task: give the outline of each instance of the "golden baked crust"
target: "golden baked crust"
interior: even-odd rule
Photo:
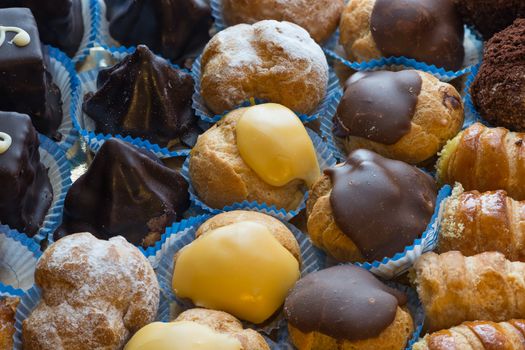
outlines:
[[[318,43],[322,43],[328,39],[336,29],[339,23],[341,13],[344,6],[344,0],[288,0],[284,1],[280,0],[222,0],[223,16],[228,25],[233,25],[241,23],[245,23],[252,24],[265,19],[272,19],[280,21],[288,21],[296,24],[307,30],[310,34]]]
[[[347,153],[360,148],[369,149],[388,158],[400,160],[412,164],[418,164],[434,156],[439,152],[449,139],[453,138],[461,129],[464,119],[464,110],[460,94],[452,85],[440,81],[432,75],[421,71],[417,71],[423,81],[415,112],[412,120],[410,132],[402,137],[399,141],[392,145],[383,144],[358,137],[350,136],[343,141]]]
[[[64,237],[49,247],[38,261],[35,274],[35,281],[42,291],[42,298],[38,305],[24,321],[22,338],[25,349],[61,349],[65,350],[120,349],[138,329],[155,320],[159,301],[159,285],[152,267],[140,251],[121,237],[114,237],[107,241],[97,239],[89,233],[79,233]]]
[[[16,309],[19,303],[19,298],[4,297],[0,299],[0,350],[13,350],[13,338],[15,331],[15,319]]]
[[[304,333],[289,324],[288,327],[292,341],[298,350],[375,350],[379,349],[384,350],[404,350],[414,330],[412,317],[406,309],[398,307],[394,321],[382,332],[377,337],[358,341],[341,341],[318,332]]]
[[[240,155],[237,147],[235,127],[243,112],[241,108],[230,113],[199,137],[195,146],[192,150],[189,166],[189,171],[192,184],[201,200],[208,205],[215,208],[221,208],[243,200],[262,202],[289,210],[296,209],[303,197],[306,185],[300,180],[295,180],[282,187],[271,186],[265,182],[245,163]]]
[[[350,0],[343,11],[339,27],[340,33],[340,43],[344,48],[348,58],[357,61],[365,61],[376,58],[383,57],[376,45],[370,30],[370,20],[376,0]]]
[[[281,104],[299,113],[308,113],[314,110],[326,95],[328,79],[328,67],[325,55],[320,47],[309,35],[307,31],[292,23],[272,20],[264,20],[251,25],[241,24],[225,29],[214,36],[205,47],[201,63],[201,90],[202,96],[209,108],[216,113],[231,110],[250,98],[255,97]]]
[[[241,350],[270,350],[269,346],[261,335],[252,329],[243,329],[242,323],[237,318],[227,313],[220,311],[197,308],[186,311],[180,314],[174,321],[188,321],[207,326],[219,333],[230,335],[238,340],[241,344]]]

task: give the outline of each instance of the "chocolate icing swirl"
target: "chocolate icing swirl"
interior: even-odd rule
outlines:
[[[403,162],[388,159],[368,150],[361,149],[353,152],[349,155],[346,162],[333,168],[325,170],[325,174],[330,176],[333,186],[330,196],[330,201],[337,226],[356,244],[366,261],[379,260],[385,257],[390,257],[402,251],[424,232],[434,212],[437,194],[435,181],[431,177],[420,170]]]
[[[415,113],[419,95],[421,91],[422,80],[419,74],[413,70],[396,72],[383,71],[369,72],[358,72],[351,76],[345,84],[345,92],[334,117],[334,134],[339,137],[354,136],[389,145],[397,142],[411,130],[411,121]]]
[[[305,333],[316,331],[339,340],[348,340],[352,341],[372,338],[377,336],[389,326],[394,321],[397,311],[397,307],[406,304],[408,298],[403,293],[387,286],[374,277],[371,273],[362,268],[352,265],[342,265],[333,267],[310,274],[298,281],[286,300],[284,308],[285,316],[290,324],[294,327]]]
[[[406,56],[430,64],[450,70],[459,70],[462,66],[465,53],[463,45],[464,28],[452,0],[376,0],[371,16],[370,27],[375,42],[378,48],[384,56]]]

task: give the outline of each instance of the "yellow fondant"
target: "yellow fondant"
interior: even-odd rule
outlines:
[[[239,340],[231,336],[217,332],[209,327],[195,322],[187,321],[181,321],[168,323],[156,322],[152,323],[139,330],[125,346],[125,350],[241,350],[241,345]]]
[[[172,284],[174,292],[181,298],[190,298],[196,306],[225,311],[241,319],[260,324],[274,314],[283,303],[286,296],[300,276],[299,263],[289,251],[283,247],[264,225],[248,221],[244,221],[219,228],[209,232],[181,250],[175,265]]]
[[[236,141],[241,156],[245,163],[265,182],[274,186],[283,186],[295,179],[304,180],[310,187],[320,176],[320,170],[313,144],[305,128],[299,118],[287,107],[273,103],[267,103],[246,108],[236,126]]]

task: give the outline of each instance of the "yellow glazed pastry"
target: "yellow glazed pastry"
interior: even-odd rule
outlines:
[[[297,259],[274,235],[269,226],[255,220],[247,220],[233,223],[210,230],[180,251],[176,258],[173,276],[172,287],[178,297],[191,299],[195,305],[203,307],[225,311],[241,319],[256,323],[261,323],[272,316],[282,304],[288,292],[293,286],[300,276],[299,263]]]
[[[264,181],[273,186],[283,186],[295,179],[304,180],[309,187],[320,177],[320,171],[314,147],[311,140],[302,123],[295,113],[285,106],[273,103],[267,103],[247,108],[238,122],[236,129],[237,145],[241,156],[245,163]]]

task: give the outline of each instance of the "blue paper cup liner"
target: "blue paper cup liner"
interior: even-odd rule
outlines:
[[[84,27],[84,33],[78,49],[72,60],[75,64],[83,61],[89,55],[89,49],[97,45],[101,40],[100,24],[101,18],[101,9],[99,0],[81,0],[82,8],[82,16]]]
[[[194,62],[191,71],[194,81],[193,107],[198,117],[199,117],[205,122],[213,124],[220,120],[224,115],[229,114],[230,110],[220,114],[216,114],[208,108],[201,94],[201,84],[200,80],[201,72],[201,62],[202,54]],[[296,113],[303,123],[311,122],[323,116],[332,105],[337,103],[333,98],[333,96],[341,91],[341,87],[338,78],[333,69],[329,66],[329,79],[327,87],[327,92],[324,98],[318,106],[315,111],[310,114],[304,114]],[[245,101],[232,110],[242,107],[245,107],[255,104],[270,102],[266,100],[260,99],[256,96]]]
[[[20,296],[34,285],[34,273],[37,261],[41,254],[39,245],[33,240],[23,234],[4,225],[0,225],[0,291],[4,291],[14,296]]]
[[[346,66],[354,70],[361,71],[370,71],[387,69],[390,70],[398,70],[410,68],[421,70],[433,75],[443,81],[449,81],[469,73],[474,65],[479,63],[482,59],[483,41],[477,33],[469,28],[465,26],[465,35],[464,39],[465,57],[462,70],[454,71],[448,70],[405,57],[385,57],[362,62],[350,61],[342,57],[330,49],[324,49],[326,55],[342,63]]]
[[[191,218],[175,224],[169,229],[169,234],[167,238],[159,252],[160,256],[160,263],[156,270],[159,281],[161,292],[161,299],[166,298],[169,302],[169,310],[161,311],[164,317],[161,321],[167,322],[173,320],[182,312],[192,306],[176,297],[172,290],[173,264],[173,257],[181,249],[195,240],[195,234],[201,224],[214,216],[209,214]],[[312,245],[307,235],[302,232],[294,226],[287,222],[281,221],[292,232],[299,244],[302,258],[301,275],[303,276],[321,269],[325,267],[325,254]],[[262,327],[247,322],[243,322],[245,326],[269,334],[273,331],[287,325],[281,314],[268,324]]]
[[[486,125],[489,125],[481,116],[475,107],[472,98],[470,91],[471,91],[471,87],[477,76],[481,64],[472,67],[471,71],[467,79],[465,86],[463,99],[465,107],[465,121],[463,129],[465,129],[477,122],[480,122]]]
[[[187,179],[189,186],[190,200],[195,206],[209,213],[216,214],[226,211],[237,210],[249,210],[258,211],[287,221],[298,215],[300,211],[306,207],[306,203],[308,196],[308,192],[305,192],[303,197],[299,205],[296,209],[287,211],[283,208],[278,208],[274,205],[253,201],[251,202],[246,200],[239,203],[233,203],[223,208],[213,208],[201,201],[191,182],[189,167],[191,156],[188,156],[181,169],[181,174]],[[321,170],[335,166],[336,160],[329,147],[320,136],[310,129],[306,128],[315,148],[318,161]]]
[[[93,92],[97,91],[97,79],[99,72],[105,67],[98,67],[79,74],[81,86],[80,110],[78,114],[78,118],[73,118],[73,124],[91,151],[96,152],[108,138],[116,138],[134,145],[135,147],[147,149],[155,154],[160,158],[166,158],[182,156],[188,156],[190,149],[183,147],[179,149],[171,150],[165,147],[152,143],[148,140],[118,134],[114,135],[95,132],[95,122],[82,111],[82,104],[84,96],[89,92]],[[127,48],[123,47],[115,48],[116,47],[109,48],[105,47],[102,51],[97,53],[102,56],[107,55],[111,56],[115,63],[119,62],[127,56],[135,51],[136,47]],[[178,65],[172,64],[175,69],[181,69]],[[185,68],[181,70],[188,72]]]

